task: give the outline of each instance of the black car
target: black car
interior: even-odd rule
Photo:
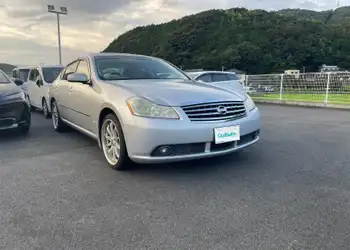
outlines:
[[[5,73],[0,70],[0,132],[7,130],[16,130],[22,133],[26,133],[29,131],[31,123],[31,116],[29,103],[25,96],[24,91],[19,87],[24,83],[19,79],[11,80]]]

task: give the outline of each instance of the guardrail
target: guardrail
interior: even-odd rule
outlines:
[[[325,106],[338,105],[350,105],[350,72],[330,72],[328,73],[302,73],[293,75],[285,74],[248,75],[246,77],[244,84],[246,91],[256,100],[261,100],[267,102],[296,102],[320,104]]]

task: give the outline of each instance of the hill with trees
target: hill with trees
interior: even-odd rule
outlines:
[[[0,70],[5,71],[3,72],[8,73],[12,72],[12,70],[17,66],[13,65],[4,63],[0,63]]]
[[[162,24],[138,27],[123,34],[115,39],[103,52],[122,52],[144,54],[160,57],[186,69],[192,68],[219,69],[223,66],[227,69],[233,68],[250,73],[269,73],[282,72],[286,69],[300,69],[304,67],[308,71],[316,71],[321,64],[337,65],[342,68],[350,69],[350,7],[344,7],[339,9],[319,12],[315,11],[296,9],[290,9],[269,12],[264,10],[249,10],[242,8],[237,8],[225,10],[211,10],[188,16]]]

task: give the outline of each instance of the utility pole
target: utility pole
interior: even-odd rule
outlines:
[[[56,11],[54,5],[48,5],[48,11],[49,13],[53,13],[57,15],[57,25],[58,39],[59,57],[59,64],[62,65],[62,59],[61,46],[60,21],[60,15],[67,15],[68,13],[68,11],[66,7],[60,7],[60,10],[58,11]]]

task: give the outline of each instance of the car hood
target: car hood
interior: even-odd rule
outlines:
[[[115,81],[116,85],[120,86],[131,92],[136,96],[144,97],[160,105],[173,106],[182,106],[200,103],[223,101],[244,101],[246,97],[232,91],[231,92],[212,86],[200,84],[194,81],[182,80],[173,80],[169,79],[163,80],[155,79],[157,80],[137,80]]]
[[[7,84],[4,84],[0,83],[0,99],[6,98],[6,97],[17,93],[23,91],[16,85],[11,83]]]

